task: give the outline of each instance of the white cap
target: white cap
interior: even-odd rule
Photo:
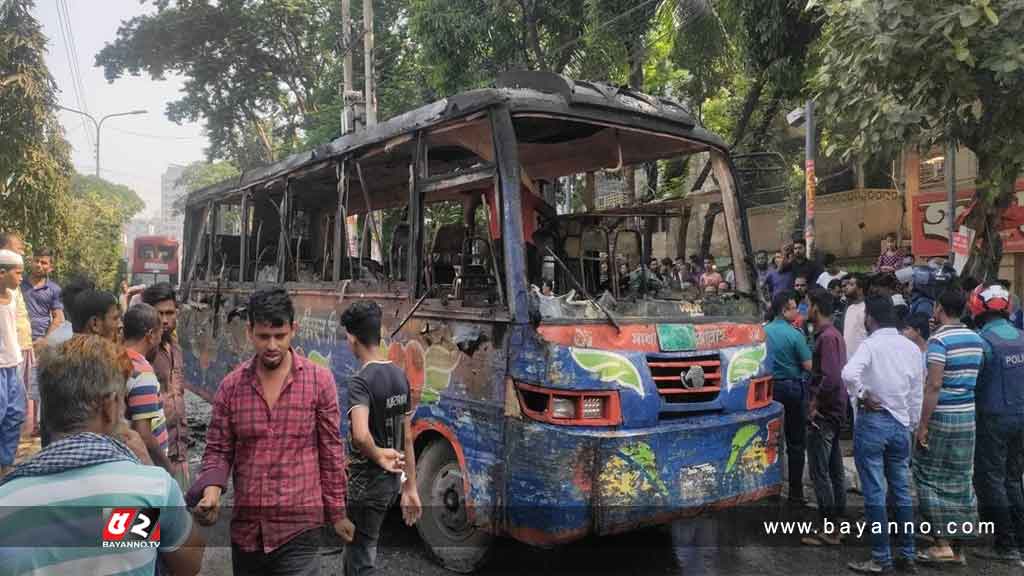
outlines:
[[[22,257],[15,252],[8,250],[0,250],[0,266],[15,267],[24,267],[24,261]]]

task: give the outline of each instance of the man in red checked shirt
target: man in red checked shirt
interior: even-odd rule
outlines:
[[[336,385],[331,373],[292,351],[290,344],[296,329],[293,304],[283,288],[257,291],[249,299],[247,332],[257,355],[237,368],[222,381],[214,400],[200,476],[190,492],[195,499],[201,491],[202,497],[194,509],[199,522],[208,525],[217,521],[221,495],[231,471],[234,488],[234,515],[231,526],[233,573],[251,575],[319,575],[320,567],[321,526],[329,522],[344,542],[352,542],[355,527],[345,514],[346,478]]]

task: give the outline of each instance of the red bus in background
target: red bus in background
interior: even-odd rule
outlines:
[[[161,236],[141,236],[135,238],[131,258],[131,285],[142,284],[149,285],[160,282],[169,282],[174,286],[178,286],[179,276],[179,242],[173,238]]]

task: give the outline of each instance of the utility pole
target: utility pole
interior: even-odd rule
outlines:
[[[341,0],[343,67],[342,104],[341,119],[341,131],[343,135],[354,131],[355,125],[355,119],[354,108],[349,101],[353,86],[353,61],[352,52],[353,46],[351,28],[351,0]]]
[[[949,246],[949,262],[951,263],[955,261],[954,240],[955,233],[957,229],[956,222],[956,205],[957,185],[956,166],[957,144],[951,136],[947,136],[947,149],[946,156],[944,160],[944,169],[946,178],[947,198],[947,215]]]
[[[364,36],[364,66],[365,88],[366,126],[374,126],[377,122],[377,102],[374,81],[374,30],[373,23],[374,17],[372,0],[363,0]]]
[[[805,230],[806,256],[809,260],[813,258],[815,235],[814,221],[815,209],[816,178],[815,171],[816,144],[815,133],[814,104],[813,99],[806,102],[805,119],[806,126],[805,155],[806,188],[805,197]]]

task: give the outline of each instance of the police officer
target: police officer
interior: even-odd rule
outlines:
[[[977,549],[976,554],[981,557],[1003,561],[1017,566],[1021,565],[1020,549],[1024,546],[1024,492],[1021,487],[1024,470],[1024,334],[1010,323],[1011,301],[1009,292],[1000,284],[981,285],[975,288],[967,304],[983,339],[984,361],[976,386],[977,433],[975,459],[975,483],[981,516],[995,523],[995,541],[993,549]]]

